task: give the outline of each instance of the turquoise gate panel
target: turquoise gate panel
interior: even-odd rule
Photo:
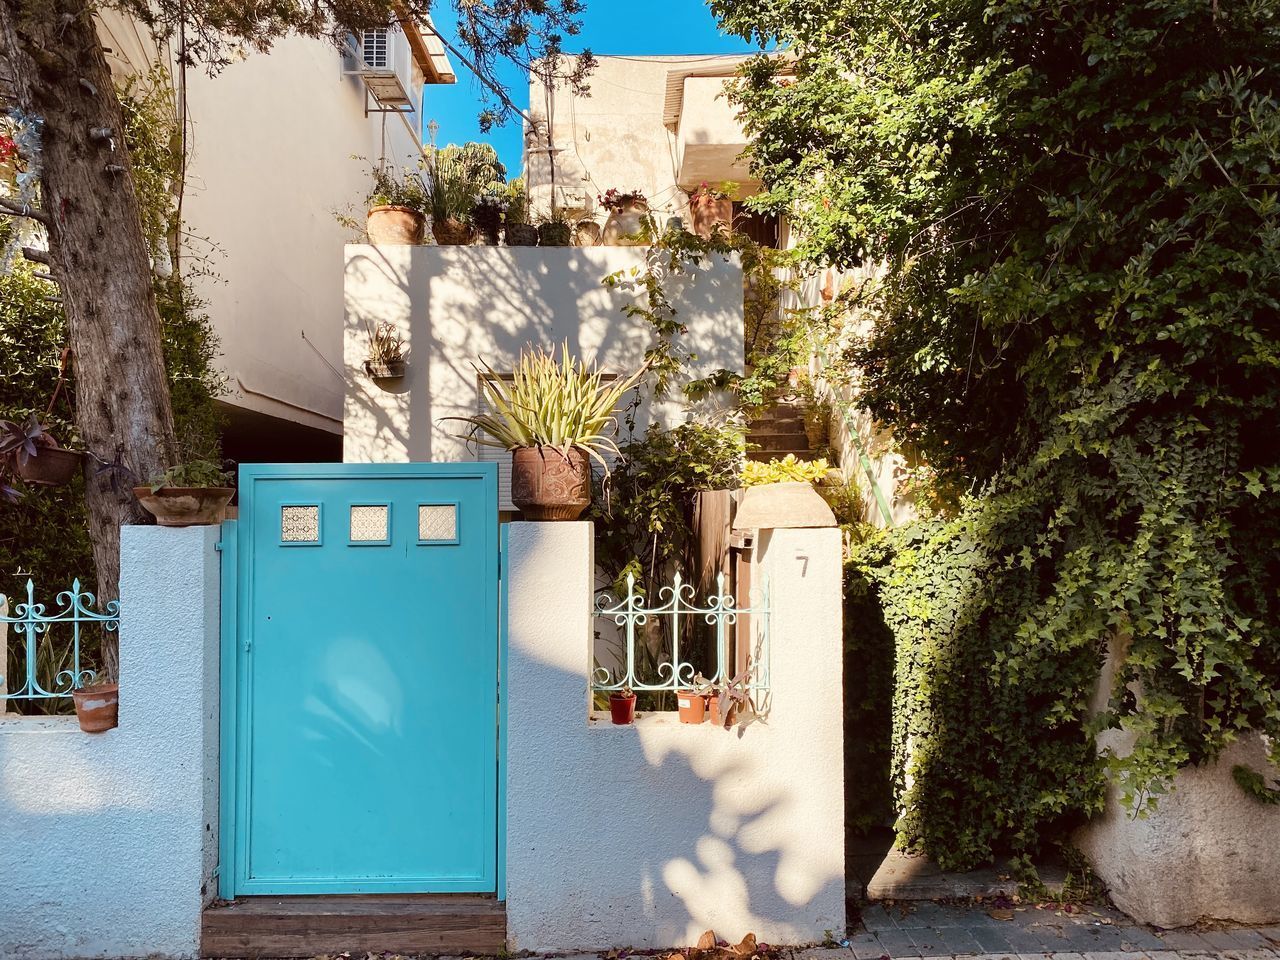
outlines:
[[[235,711],[234,760],[224,795],[234,841],[223,845],[222,895],[408,892],[494,892],[497,884],[498,602],[498,513],[496,464],[346,464],[321,466],[247,465],[240,469],[240,516],[236,526],[237,599],[235,677],[222,708]]]

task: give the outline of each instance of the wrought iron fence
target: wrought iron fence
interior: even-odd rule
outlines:
[[[70,697],[72,691],[93,680],[96,673],[82,666],[81,659],[85,628],[115,632],[119,624],[119,600],[108,601],[98,612],[94,595],[82,589],[77,578],[70,589],[60,592],[55,599],[56,612],[46,614],[46,605],[35,602],[33,581],[29,579],[26,584],[27,600],[14,605],[12,615],[5,613],[7,597],[0,593],[0,624],[12,627],[20,642],[25,676],[20,687],[14,691],[4,675],[7,666],[4,648],[8,644],[0,644],[0,700],[44,700]],[[48,630],[52,625],[70,624],[70,637],[65,646],[57,644]],[[50,677],[47,687],[40,677],[42,663],[46,677]]]
[[[636,591],[635,577],[627,575],[627,594],[618,601],[608,592],[597,598],[596,618],[610,620],[623,629],[621,662],[614,670],[598,665],[593,672],[592,691],[605,693],[628,688],[635,692],[674,691],[703,686],[733,685],[754,697],[769,692],[769,602],[767,581],[752,595],[748,607],[738,607],[734,595],[725,589],[725,575],[718,574],[716,592],[706,598],[706,606],[697,606],[695,588],[676,574],[671,585],[659,588],[656,605],[646,607],[646,597]],[[714,662],[710,676],[703,673],[688,659],[682,659],[682,647],[689,639],[681,630],[700,620],[713,629]],[[637,629],[650,623],[651,617],[669,629],[669,659],[666,645],[646,676],[637,664]],[[737,626],[741,617],[750,617],[748,635],[731,638],[729,628]]]

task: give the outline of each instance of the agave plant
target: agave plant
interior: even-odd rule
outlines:
[[[609,472],[605,454],[620,456],[613,438],[618,425],[614,414],[624,395],[640,381],[648,365],[625,379],[609,379],[597,369],[571,356],[566,342],[557,361],[554,351],[524,351],[510,379],[504,379],[482,360],[481,385],[492,411],[460,419],[472,425],[468,436],[481,444],[509,449],[548,446],[566,455],[570,448],[580,448]]]

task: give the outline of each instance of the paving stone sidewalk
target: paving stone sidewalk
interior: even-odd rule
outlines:
[[[1003,960],[1041,960],[1047,953],[1060,960],[1175,960],[1175,954],[1190,956],[1220,955],[1232,960],[1280,960],[1280,927],[1236,927],[1159,931],[1138,924],[1119,911],[1106,906],[1082,906],[1077,912],[1022,904],[1004,910],[981,904],[955,905],[928,901],[889,905],[877,904],[864,908],[861,928],[850,934],[847,947],[810,949],[798,954],[804,960],[876,960],[883,957],[899,958],[972,956]]]

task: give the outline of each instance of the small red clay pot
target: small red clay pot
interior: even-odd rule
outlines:
[[[609,702],[612,723],[616,725],[628,725],[634,723],[636,703],[637,699],[635,693],[625,696],[619,693],[611,693]]]
[[[90,733],[100,733],[116,727],[118,723],[118,683],[103,683],[77,689],[72,692],[77,718],[82,731]]]
[[[706,697],[692,690],[680,690],[677,695],[677,700],[680,723],[699,724],[703,722],[706,717]]]

